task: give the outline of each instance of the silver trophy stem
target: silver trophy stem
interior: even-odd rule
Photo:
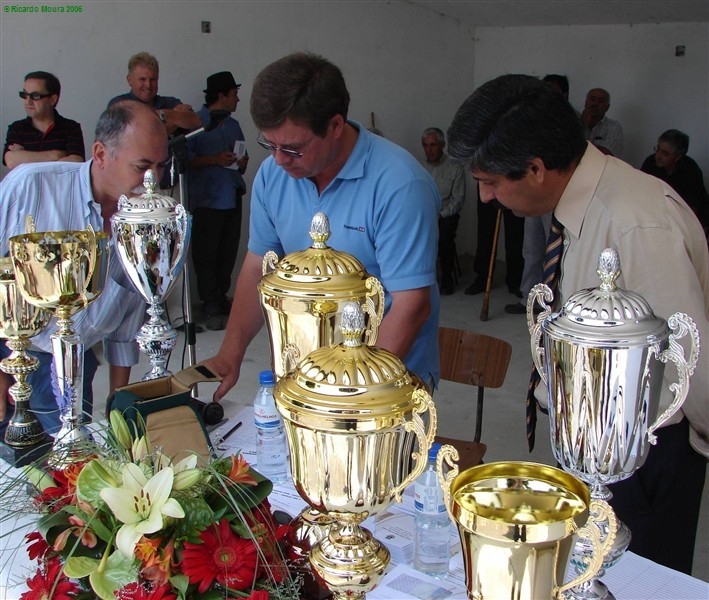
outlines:
[[[140,350],[148,356],[151,364],[151,368],[142,379],[144,381],[173,375],[166,367],[171,353],[175,346],[177,337],[177,333],[174,329],[162,316],[164,310],[161,302],[154,298],[147,310],[151,318],[142,327],[136,337]]]
[[[62,468],[75,461],[79,444],[90,438],[88,434],[81,426],[83,397],[84,345],[79,335],[70,329],[71,319],[59,323],[61,329],[51,336],[51,342],[57,378],[57,403],[59,408],[61,427],[56,436],[49,459],[50,465],[55,468]]]

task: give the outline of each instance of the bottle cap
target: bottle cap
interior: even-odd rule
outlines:
[[[272,371],[268,370],[264,370],[259,373],[259,383],[262,385],[267,385],[274,386],[274,376]]]
[[[441,448],[442,444],[438,442],[434,442],[431,446],[429,450],[428,457],[429,461],[435,461],[437,457],[438,452]]]

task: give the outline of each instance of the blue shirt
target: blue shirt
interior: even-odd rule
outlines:
[[[90,180],[91,161],[83,163],[60,162],[23,164],[12,170],[0,183],[0,256],[9,255],[8,238],[25,233],[25,219],[28,214],[32,215],[38,231],[83,230],[89,224],[98,232],[105,230],[100,205],[94,202]],[[78,312],[73,318],[74,327],[87,349],[103,339],[105,356],[109,364],[119,366],[132,366],[138,362],[139,354],[134,338],[145,317],[146,305],[125,274],[111,247],[107,281],[102,294],[84,310]],[[43,332],[32,338],[32,345],[46,352],[51,352],[50,336],[57,328],[54,320]]]
[[[178,105],[183,103],[178,98],[167,96],[156,95],[151,106],[156,110],[167,109],[169,110],[174,108]],[[111,99],[108,104],[109,107],[116,102],[124,100],[131,100],[141,102],[143,102],[131,92],[119,95]]]
[[[217,165],[211,165],[204,167],[190,170],[189,188],[190,210],[197,208],[209,208],[223,210],[236,208],[239,200],[246,190],[246,186],[240,172],[236,169],[228,168]],[[244,136],[239,124],[234,118],[228,117],[212,130],[198,135],[188,141],[188,157],[190,161],[195,157],[216,155],[224,151],[233,151],[236,140],[244,140]],[[210,121],[209,109],[205,106],[197,113],[205,127]]]
[[[330,221],[331,235],[327,243],[332,248],[350,253],[363,263],[367,271],[381,281],[386,291],[386,311],[392,302],[388,293],[430,287],[431,313],[405,360],[406,366],[428,383],[437,383],[439,376],[438,336],[439,296],[436,284],[436,259],[438,240],[438,215],[440,200],[434,181],[422,166],[404,149],[381,137],[370,133],[358,123],[349,121],[358,131],[358,139],[345,165],[320,195],[315,184],[307,178],[297,179],[290,176],[269,157],[262,164],[255,178],[252,193],[249,250],[260,256],[273,249],[280,257],[311,246],[309,231],[312,218],[316,212],[323,211]]]

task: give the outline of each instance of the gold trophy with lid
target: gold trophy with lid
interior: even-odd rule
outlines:
[[[109,239],[105,232],[97,232],[89,225],[86,230],[70,231],[36,232],[32,218],[28,217],[28,233],[9,238],[9,247],[18,289],[28,303],[52,313],[56,316],[58,329],[51,337],[52,348],[57,377],[58,393],[57,401],[62,425],[55,438],[49,460],[51,465],[58,468],[73,462],[80,453],[80,444],[89,436],[81,427],[83,392],[83,366],[84,344],[73,328],[72,317],[99,297],[105,284],[108,268]]]
[[[6,339],[6,346],[13,351],[11,355],[0,362],[0,370],[14,377],[16,381],[9,389],[9,393],[13,399],[15,407],[13,416],[8,423],[4,438],[5,443],[16,451],[13,457],[13,463],[22,459],[18,453],[36,446],[45,440],[46,436],[39,421],[29,409],[29,402],[31,395],[31,385],[26,381],[28,376],[38,368],[40,361],[27,353],[31,338],[43,330],[51,320],[51,314],[28,303],[23,298],[17,288],[11,258],[0,258],[0,338]]]
[[[390,560],[389,550],[361,526],[361,522],[399,500],[404,489],[423,472],[435,434],[437,421],[434,404],[422,381],[408,370],[396,356],[383,349],[365,345],[362,340],[365,330],[363,309],[355,302],[344,305],[341,318],[342,344],[315,350],[302,360],[295,370],[280,379],[275,388],[276,406],[283,418],[290,449],[290,461],[293,480],[298,493],[316,511],[326,514],[335,520],[326,536],[312,547],[309,558],[313,571],[337,599],[362,598],[378,584]],[[411,452],[413,437],[417,443],[417,452]]]

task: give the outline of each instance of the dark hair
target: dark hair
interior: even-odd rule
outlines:
[[[541,80],[549,84],[556,85],[560,89],[563,94],[568,98],[569,90],[569,83],[568,79],[565,75],[555,74],[548,74]]]
[[[682,156],[686,155],[689,145],[689,136],[685,133],[676,129],[669,129],[661,134],[657,142],[664,142],[668,143],[674,147],[676,153]]]
[[[472,170],[505,176],[514,180],[524,177],[532,158],[540,157],[547,169],[566,170],[585,153],[586,142],[580,120],[569,103],[553,88],[535,77],[523,75],[503,75],[480,86],[459,108],[448,131],[448,155],[456,161],[465,164]]]
[[[25,77],[24,81],[31,79],[39,79],[44,81],[47,93],[60,96],[61,88],[60,82],[56,76],[48,72],[42,71],[29,72]]]
[[[339,113],[346,120],[350,98],[341,70],[321,56],[309,53],[295,53],[280,59],[264,68],[255,78],[250,101],[250,110],[253,121],[258,129],[273,129],[279,127],[287,119],[307,126],[318,136],[323,137],[326,133],[331,119]]]
[[[209,106],[213,104],[218,100],[219,94],[221,92],[214,91],[208,91],[210,92],[205,92],[205,106]]]
[[[111,104],[99,117],[95,130],[95,141],[103,143],[108,150],[110,155],[114,156],[117,149],[119,148],[122,136],[127,128],[133,121],[135,117],[135,110],[141,103],[131,100],[123,100]]]

